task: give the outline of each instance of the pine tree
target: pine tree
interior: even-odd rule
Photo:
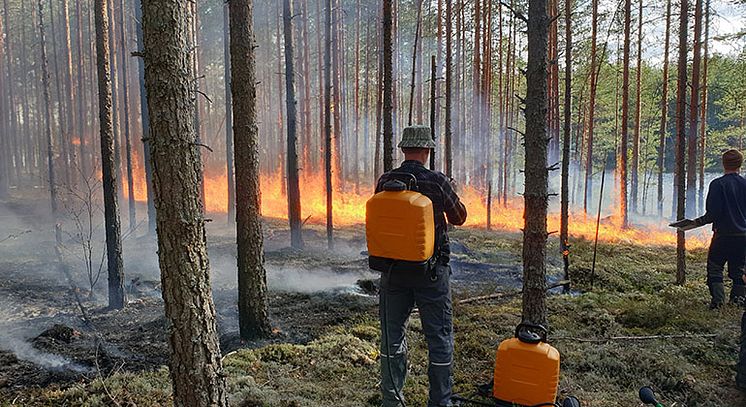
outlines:
[[[546,0],[529,0],[528,19],[528,61],[526,69],[527,89],[525,104],[526,129],[525,134],[525,185],[524,200],[525,210],[523,236],[523,321],[546,325],[547,321],[546,294],[546,263],[548,184],[547,153],[548,148],[547,123],[547,54],[549,19]]]
[[[191,41],[188,34],[193,17],[189,0],[142,0],[142,19],[147,105],[150,115],[150,144],[157,217],[158,251],[165,312],[170,328],[169,342],[171,354],[170,372],[175,406],[226,406],[225,378],[222,368],[215,309],[211,294],[210,267],[206,247],[205,219],[199,195],[199,184],[202,172],[200,149],[196,142],[195,119],[194,68],[189,54]],[[234,0],[230,2],[232,18],[248,27],[251,21],[248,3]],[[253,44],[250,37],[242,45],[249,50]],[[247,164],[251,157],[242,157]],[[253,88],[253,81],[245,82]],[[241,41],[232,41],[232,47]]]
[[[676,179],[677,201],[676,211],[677,219],[685,218],[686,192],[686,143],[687,139],[686,126],[686,95],[688,83],[687,72],[687,51],[688,13],[688,0],[681,0],[681,5],[679,35],[678,77],[677,82],[676,113]],[[677,231],[677,268],[676,283],[680,285],[684,284],[686,280],[686,260],[685,235],[683,231]]]
[[[285,58],[286,101],[287,119],[287,179],[288,215],[291,237],[291,246],[298,249],[303,247],[301,224],[301,201],[299,185],[299,176],[297,146],[296,123],[295,76],[293,53],[293,44],[292,27],[293,9],[292,0],[283,0],[283,18]]]
[[[259,156],[258,133],[256,119],[256,104],[255,37],[252,20],[253,5],[251,0],[231,0],[230,5],[230,34],[233,116],[235,159],[237,231],[238,252],[239,326],[241,338],[267,337],[271,332],[268,314],[268,306],[266,280],[266,272],[263,266],[263,237],[260,213]]]

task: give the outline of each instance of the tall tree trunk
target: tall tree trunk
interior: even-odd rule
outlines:
[[[523,236],[523,321],[547,325],[546,292],[546,263],[548,187],[547,150],[548,141],[546,125],[547,103],[547,49],[549,20],[546,0],[529,0],[528,9],[528,60],[526,71],[527,87],[525,113],[526,121],[525,144],[525,185],[524,200],[525,210]]]
[[[596,97],[598,77],[597,72],[597,54],[598,12],[598,4],[599,0],[592,0],[592,19],[590,80],[590,92],[588,106],[587,139],[586,146],[587,148],[585,168],[585,187],[583,208],[584,212],[588,214],[589,204],[593,194],[593,154],[594,138]]]
[[[232,99],[231,82],[231,69],[230,60],[231,56],[230,51],[230,16],[229,5],[227,2],[224,6],[223,34],[224,48],[224,67],[225,89],[225,132],[226,154],[226,168],[228,187],[228,222],[233,223],[236,219],[236,200],[235,185],[233,135]]]
[[[10,146],[8,140],[8,136],[10,129],[9,118],[6,117],[9,110],[9,104],[6,100],[5,93],[7,86],[5,82],[7,79],[6,74],[4,71],[8,66],[4,65],[0,67],[0,131],[3,131],[0,135],[0,199],[7,199],[9,196],[9,150]],[[2,61],[5,48],[5,39],[4,35],[0,35],[0,61]],[[3,19],[0,19],[0,33],[3,33]]]
[[[687,61],[688,5],[688,0],[681,0],[681,5],[679,35],[679,45],[676,114],[676,161],[677,219],[685,218],[686,190],[686,175],[685,171],[686,151],[686,107],[687,75]],[[677,266],[676,283],[680,285],[684,284],[686,280],[686,259],[685,236],[684,231],[677,231]]]
[[[192,18],[189,32],[191,41],[190,46],[191,51],[190,54],[193,67],[193,72],[194,76],[193,80],[195,104],[194,117],[195,122],[194,126],[196,134],[196,143],[202,145],[202,123],[203,119],[201,113],[200,102],[202,98],[199,79],[200,75],[200,61],[199,57],[200,53],[199,36],[199,14],[197,11],[197,3],[191,0],[190,5]],[[202,203],[203,209],[206,208],[206,198],[204,176],[204,164],[200,153],[200,163],[203,167],[200,173],[199,185],[200,197]]]
[[[436,56],[432,54],[431,59],[430,101],[430,123],[431,139],[437,144],[437,133],[435,132],[436,118],[436,112],[437,108],[436,101],[437,73],[437,67]],[[436,155],[435,151],[432,151],[429,158],[430,162],[430,169],[434,171],[436,170]],[[450,111],[450,105],[447,101],[446,106],[446,116]],[[446,88],[447,92],[449,89],[448,84]]]
[[[356,5],[355,34],[354,90],[354,127],[353,160],[353,177],[355,188],[355,193],[360,194],[360,135],[360,126],[360,46],[361,41],[360,37],[361,11],[360,0],[357,0]]]
[[[150,113],[148,109],[147,98],[147,90],[145,84],[145,78],[144,57],[141,55],[138,59],[139,87],[140,87],[140,102],[142,133],[141,139],[143,142],[143,159],[147,191],[148,232],[151,235],[156,233],[156,220],[155,197],[153,182],[153,172],[151,160],[150,125]],[[138,52],[142,53],[144,49],[143,39],[142,12],[141,0],[134,0],[136,31],[136,39]]]
[[[50,193],[50,202],[53,216],[57,219],[58,213],[58,196],[54,154],[55,148],[52,132],[51,106],[50,96],[49,71],[46,46],[46,35],[43,14],[43,0],[38,0],[39,26],[39,36],[41,59],[43,98],[43,105],[45,121],[45,136],[46,140],[48,180]],[[58,226],[55,227],[57,243],[60,244],[61,234]]]
[[[302,20],[301,30],[302,36],[303,68],[303,106],[302,110],[303,122],[303,162],[302,167],[307,171],[316,171],[311,162],[312,148],[317,139],[312,128],[311,105],[311,78],[310,58],[311,50],[309,44],[309,33],[308,29],[309,23],[309,18],[307,1],[302,1]],[[317,155],[313,154],[314,158]]]
[[[622,95],[621,140],[619,147],[620,155],[619,165],[620,201],[619,209],[623,227],[625,228],[629,226],[628,217],[628,180],[627,167],[628,163],[629,115],[629,88],[630,48],[631,14],[631,0],[624,0],[624,32],[623,55],[623,72]]]
[[[686,204],[685,213],[687,217],[694,217],[697,213],[697,160],[698,128],[700,93],[701,40],[702,26],[702,0],[695,0],[693,55],[691,67],[691,90],[689,108],[689,122],[688,143],[686,194]]]
[[[639,183],[640,149],[642,111],[642,48],[643,10],[643,1],[638,0],[638,24],[637,47],[636,80],[635,120],[635,126],[633,144],[633,150],[631,166],[631,186],[631,210],[636,213],[638,211]]]
[[[708,76],[709,45],[710,11],[710,1],[706,0],[705,9],[705,31],[703,44],[704,50],[704,57],[702,63],[701,92],[702,91],[700,111],[700,128],[699,133],[700,137],[699,150],[699,177],[698,208],[704,208],[705,172],[705,152],[707,136],[708,89],[707,85],[708,81],[707,74]]]
[[[199,197],[199,187],[202,169],[200,155],[200,146],[196,146],[194,77],[189,35],[192,18],[188,0],[142,0],[142,21],[145,62],[145,78],[151,122],[149,143],[152,149],[153,185],[157,211],[158,252],[166,317],[170,325],[169,345],[171,353],[170,376],[172,381],[174,405],[178,407],[195,406],[226,406],[225,378],[222,368],[214,305],[211,294],[209,258],[207,254],[204,212]],[[243,23],[244,31],[249,31],[250,16],[246,2],[234,0],[230,2],[232,19]],[[243,233],[249,233],[249,229],[238,227],[239,259],[249,256],[261,265],[261,253],[249,252],[249,248],[242,246]],[[232,47],[240,42],[245,49],[251,49],[253,37],[231,40]],[[249,165],[257,163],[255,154],[236,161]],[[237,82],[253,87],[255,78],[250,76]],[[250,64],[248,50],[241,58]],[[239,290],[239,310],[243,310],[242,298]],[[260,284],[264,281],[257,275],[253,282]],[[239,273],[239,287],[245,282]],[[243,180],[250,180],[248,173]],[[237,115],[249,119],[248,115]],[[261,232],[257,240],[261,243]]]
[[[67,91],[64,87],[64,82],[61,77],[62,71],[59,65],[58,48],[57,40],[58,36],[55,23],[55,18],[59,19],[59,15],[55,17],[55,8],[52,1],[50,0],[49,5],[50,12],[49,15],[52,50],[51,56],[53,62],[57,107],[57,120],[59,128],[59,134],[58,136],[60,149],[58,162],[62,163],[63,179],[65,185],[72,185],[71,167],[71,163],[69,131],[65,109],[67,102],[64,101],[62,95]],[[15,120],[16,114],[14,107],[13,114]],[[16,135],[14,132],[13,136],[15,139]],[[19,162],[17,155],[16,162]],[[13,154],[17,154],[16,149]],[[11,43],[8,40],[7,44]]]
[[[378,75],[376,86],[376,97],[377,101],[376,106],[375,146],[374,159],[374,178],[377,180],[383,172],[382,167],[382,125],[383,103],[384,92],[383,81],[383,59],[382,40],[377,41],[378,48],[376,54],[377,55]]]
[[[287,166],[288,214],[291,238],[291,247],[299,249],[303,247],[301,224],[301,201],[299,185],[299,176],[297,146],[296,125],[295,75],[293,55],[293,44],[292,27],[293,9],[292,0],[283,0],[283,16],[285,63],[286,101],[287,121]]]
[[[125,4],[125,0],[120,0],[119,25],[120,48],[121,56],[120,64],[121,68],[122,98],[121,105],[123,108],[123,116],[121,122],[121,126],[123,129],[125,145],[125,167],[127,180],[129,227],[130,231],[134,230],[137,226],[136,213],[136,206],[134,186],[134,178],[132,162],[132,152],[130,116],[130,104],[127,47],[126,48],[127,39],[127,34],[124,16],[126,12]]]
[[[117,180],[118,175],[114,161],[114,132],[112,114],[112,87],[110,74],[109,53],[109,26],[106,0],[94,0],[95,11],[96,45],[99,104],[99,119],[101,144],[102,178],[105,220],[108,279],[109,309],[122,309],[125,303],[124,288],[124,273],[122,255],[121,230],[117,194],[118,185]]]
[[[71,142],[70,148],[73,149],[72,138],[72,133],[77,131],[76,117],[74,113],[75,99],[75,89],[73,85],[72,73],[71,42],[68,4],[68,0],[62,0],[61,5],[61,25],[63,30],[62,37],[62,49],[64,60],[63,72],[66,92],[65,102],[67,105],[65,111],[67,116],[66,118],[68,138]],[[77,161],[75,158],[75,152],[71,150],[70,154],[71,164],[77,166]],[[80,166],[76,169],[80,172]]]
[[[446,59],[445,68],[446,72],[445,85],[445,137],[444,141],[445,145],[444,172],[449,177],[453,177],[453,167],[452,140],[453,136],[452,127],[452,113],[453,105],[452,101],[453,71],[452,38],[452,0],[445,0],[446,4]]]
[[[332,44],[331,32],[332,16],[332,0],[326,0],[325,6],[325,41],[324,64],[324,114],[325,158],[326,220],[327,246],[331,250],[334,244],[333,235],[333,194],[332,171],[332,140],[331,117],[331,99],[332,101],[331,87],[332,81],[331,76],[332,64],[331,60]]]
[[[393,65],[392,23],[392,0],[383,0],[383,151],[384,155],[383,160],[383,171],[387,172],[393,169],[394,154],[393,147],[393,82]]]
[[[255,37],[252,21],[253,5],[250,0],[232,0],[230,4],[230,35],[232,92],[234,129],[235,165],[237,208],[238,274],[239,278],[239,322],[241,338],[266,337],[270,334],[266,280],[266,274],[263,264],[263,239],[260,214],[260,178],[258,136],[256,118],[256,84],[254,47]]]
[[[9,132],[7,135],[7,141],[6,148],[10,148],[7,152],[9,159],[12,157],[12,161],[8,165],[9,167],[8,176],[15,174],[17,180],[19,174],[20,160],[17,149],[18,129],[18,121],[15,96],[14,90],[15,86],[15,73],[13,60],[12,41],[15,36],[10,35],[10,12],[8,0],[3,0],[4,14],[5,19],[4,24],[5,39],[4,40],[6,65],[6,84],[8,92],[7,106],[9,115]]]
[[[564,112],[562,150],[561,179],[561,208],[560,231],[560,250],[562,255],[565,268],[565,280],[568,280],[569,260],[569,177],[570,145],[572,118],[572,12],[572,0],[565,0],[565,66],[564,89]],[[594,6],[594,20],[595,20],[597,9]],[[592,71],[595,65],[592,61],[591,67]],[[597,0],[594,0],[594,5],[597,6]],[[586,192],[588,185],[586,176]],[[587,213],[587,206],[584,207]],[[595,59],[594,54],[591,59]]]
[[[78,135],[80,140],[79,149],[79,161],[82,174],[88,177],[89,171],[89,152],[86,146],[86,131],[88,127],[86,110],[87,102],[86,92],[84,90],[84,79],[85,71],[83,42],[82,29],[83,24],[82,21],[83,15],[81,11],[81,1],[76,1],[76,47],[78,52],[77,56],[79,63],[77,67],[78,115],[77,124],[78,122]]]
[[[478,183],[482,179],[479,177],[480,169],[480,153],[484,150],[480,145],[482,138],[482,121],[481,116],[482,110],[481,89],[481,69],[482,65],[481,58],[481,54],[482,48],[481,44],[482,38],[481,19],[482,6],[479,0],[474,0],[474,41],[472,75],[472,144],[473,148],[472,159],[472,164],[468,167]]]
[[[408,115],[408,125],[413,126],[413,121],[414,103],[416,86],[417,72],[417,61],[420,38],[421,24],[422,0],[418,0],[418,4],[416,6],[417,11],[415,35],[413,48],[412,61],[411,81],[410,86],[409,106]]]
[[[665,155],[667,132],[668,106],[668,91],[669,69],[670,38],[671,20],[671,0],[667,0],[666,5],[666,24],[665,35],[664,54],[661,103],[661,117],[659,131],[659,140],[657,160],[658,173],[657,192],[657,200],[658,216],[662,218],[663,214],[664,193],[663,176],[665,168]]]

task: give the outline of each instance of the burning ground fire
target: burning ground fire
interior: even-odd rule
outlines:
[[[676,245],[676,233],[667,226],[668,220],[662,219],[643,225],[636,224],[629,228],[623,228],[621,220],[614,216],[602,218],[599,233],[599,239],[607,242],[623,242],[654,245]],[[326,217],[325,177],[323,173],[301,175],[302,219],[313,224],[324,224]],[[340,227],[365,223],[365,203],[372,193],[372,188],[361,188],[360,193],[341,190],[337,185],[334,195],[334,223]],[[287,199],[284,193],[281,175],[262,175],[261,183],[263,216],[282,219],[287,219]],[[515,198],[508,202],[507,206],[497,203],[493,203],[491,224],[493,229],[509,231],[519,231],[523,226],[523,199]],[[207,211],[217,213],[227,213],[227,176],[223,174],[215,174],[208,171],[205,175],[205,195]],[[486,227],[486,199],[481,191],[469,186],[463,186],[460,192],[461,197],[469,212],[469,217],[466,226],[482,228]],[[575,212],[570,215],[570,234],[577,238],[594,239],[596,227],[596,217]],[[688,249],[707,247],[707,233],[687,234],[687,245]],[[135,196],[137,201],[143,202],[147,199],[144,179],[135,179]],[[551,210],[548,219],[548,228],[550,232],[559,231],[560,214]]]

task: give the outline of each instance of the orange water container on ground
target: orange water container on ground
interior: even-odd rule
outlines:
[[[506,402],[526,406],[540,405],[544,403],[554,403],[558,392],[560,364],[560,356],[558,350],[546,343],[547,330],[540,325],[522,324],[516,328],[515,338],[503,341],[498,347],[495,365],[494,377],[493,398]]]
[[[435,244],[435,234],[433,206],[429,198],[416,191],[407,190],[407,186],[402,182],[394,181],[384,185],[384,191],[380,192],[369,199],[366,205],[366,235],[370,267],[375,270],[382,271],[388,271],[407,270],[416,271],[428,266],[433,257]]]

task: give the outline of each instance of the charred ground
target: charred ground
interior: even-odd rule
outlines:
[[[0,405],[161,405],[169,402],[167,326],[160,297],[154,240],[135,234],[125,240],[128,305],[123,311],[109,311],[104,307],[105,292],[86,292],[84,278],[70,253],[64,258],[75,280],[75,291],[60,269],[45,216],[17,217],[17,213],[34,213],[34,208],[12,202],[2,207],[2,220],[13,237],[0,243],[0,296],[2,303],[2,329],[0,349]],[[594,290],[590,290],[591,243],[579,240],[573,248],[573,294],[552,296],[549,301],[553,343],[563,355],[561,392],[578,395],[589,406],[635,405],[636,388],[653,384],[667,401],[689,406],[739,405],[746,401],[732,384],[741,311],[732,306],[716,313],[707,311],[703,284],[704,254],[700,249],[689,255],[690,283],[682,288],[671,284],[675,270],[673,249],[665,247],[644,247],[633,244],[602,244],[599,248],[599,262]],[[211,226],[208,241],[213,270],[213,289],[232,405],[283,406],[375,405],[378,401],[377,301],[375,279],[366,266],[362,228],[346,228],[337,231],[338,250],[327,252],[322,228],[307,225],[304,237],[309,246],[304,252],[287,249],[289,234],[283,222],[268,221],[265,227],[271,315],[276,334],[268,340],[244,344],[238,337],[234,267],[235,245],[234,232],[216,220]],[[520,316],[520,234],[467,229],[454,231],[454,282],[456,342],[456,390],[468,394],[475,384],[489,381],[498,341],[509,337]],[[426,348],[419,331],[419,322],[413,317],[410,330],[411,372],[406,391],[412,405],[423,405],[426,395]],[[679,339],[603,340],[610,337],[685,334]],[[552,255],[549,266],[553,281],[560,278],[561,257]],[[498,292],[505,293],[497,298],[462,303],[458,301]],[[549,253],[557,253],[554,241]]]

